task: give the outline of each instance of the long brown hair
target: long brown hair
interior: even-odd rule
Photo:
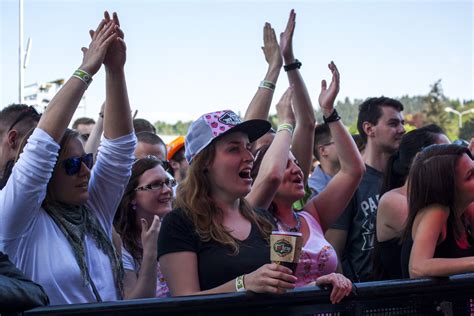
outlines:
[[[448,223],[451,223],[452,229],[456,240],[460,240],[465,233],[465,227],[463,221],[463,216],[456,216],[456,209],[457,193],[455,180],[456,174],[456,166],[461,156],[466,153],[472,159],[471,154],[467,148],[452,144],[447,145],[432,145],[424,149],[415,159],[410,171],[408,183],[408,200],[409,212],[406,227],[403,236],[403,240],[411,236],[413,224],[416,216],[422,210],[431,205],[440,205],[449,208],[449,213]]]
[[[217,207],[211,196],[211,184],[207,172],[207,168],[211,165],[215,158],[215,143],[211,143],[197,155],[193,159],[193,161],[188,170],[187,176],[179,186],[177,192],[176,206],[182,209],[192,221],[196,229],[197,234],[202,241],[207,242],[212,240],[230,248],[233,255],[237,255],[239,251],[239,244],[223,226],[222,223],[223,215],[222,210]],[[257,225],[262,237],[268,239],[273,227],[273,225],[267,219],[255,212],[244,198],[240,198],[240,211],[243,216],[252,223]]]
[[[143,256],[143,249],[140,242],[141,238],[141,227],[137,223],[137,214],[135,210],[133,210],[131,202],[135,197],[136,193],[135,189],[137,188],[140,178],[146,171],[162,164],[160,160],[149,157],[138,159],[132,166],[132,173],[121,200],[114,218],[113,224],[116,230],[121,237],[124,247],[131,255],[138,266],[141,261]]]

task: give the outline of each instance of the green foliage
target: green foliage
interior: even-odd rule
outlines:
[[[460,139],[464,139],[468,141],[472,138],[474,137],[474,119],[471,119],[463,123],[463,127],[460,129],[459,136]]]
[[[154,124],[156,128],[158,133],[162,135],[186,135],[188,128],[192,122],[193,121],[186,122],[178,121],[178,122],[174,124],[170,124],[165,122],[159,121],[158,121]]]
[[[469,139],[474,136],[474,131],[470,129],[474,119],[474,114],[471,114],[463,116],[465,127],[460,131],[458,127],[458,117],[453,114],[445,112],[445,107],[450,107],[461,112],[474,107],[474,100],[464,105],[458,100],[450,100],[444,95],[441,83],[441,80],[437,80],[430,88],[429,92],[425,95],[419,96],[411,96],[405,95],[397,99],[404,105],[404,112],[407,123],[404,128],[408,131],[415,128],[415,125],[419,127],[431,123],[437,124],[446,131],[449,138],[454,139],[458,139],[458,134],[465,139]],[[365,99],[356,99],[352,100],[346,96],[343,101],[338,100],[335,106],[344,123],[352,134],[358,134],[356,123],[357,125],[358,107]],[[155,125],[159,133],[165,135],[185,135],[191,122],[185,122],[179,121],[175,124],[169,124],[158,120]],[[275,130],[278,123],[277,114],[269,115],[269,120]],[[315,114],[317,122],[321,123],[323,120],[321,111],[317,110]]]

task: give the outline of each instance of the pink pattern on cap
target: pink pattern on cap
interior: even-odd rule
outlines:
[[[239,118],[231,111],[219,111],[211,113],[204,115],[204,119],[207,124],[211,129],[214,136],[217,136],[225,132],[234,127],[241,122]]]

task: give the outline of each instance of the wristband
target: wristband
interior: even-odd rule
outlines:
[[[244,281],[244,275],[240,275],[242,276],[238,276],[235,280],[235,287],[237,292],[244,292],[246,291]]]
[[[295,69],[300,69],[302,65],[302,64],[298,59],[294,59],[296,60],[292,63],[284,66],[284,70],[287,72]]]
[[[275,84],[269,81],[265,80],[261,81],[259,86],[260,88],[264,88],[274,91],[276,86]]]
[[[338,114],[335,108],[333,111],[327,118],[323,115],[323,119],[324,123],[328,124],[329,123],[339,121],[341,118]]]
[[[79,79],[84,82],[88,87],[92,81],[93,80],[91,75],[87,73],[87,72],[80,69],[77,69],[73,74],[72,76]]]
[[[288,131],[292,136],[293,132],[293,128],[294,129],[292,125],[288,123],[282,123],[284,124],[280,124],[277,129],[277,133],[278,132],[285,130]]]

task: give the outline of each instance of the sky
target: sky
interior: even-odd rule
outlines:
[[[294,8],[297,15],[293,46],[295,55],[302,63],[301,72],[316,107],[322,79],[330,79],[329,62],[333,59],[341,74],[341,88],[338,98],[362,99],[373,96],[401,97],[426,94],[436,80],[441,79],[445,95],[453,99],[474,100],[474,48],[473,27],[474,1],[393,1],[389,0],[369,1],[190,1],[126,0],[24,0],[24,46],[30,37],[33,43],[28,66],[25,71],[25,85],[69,78],[82,61],[81,47],[90,44],[88,29],[95,29],[105,10],[118,12],[127,45],[126,75],[130,102],[133,110],[138,110],[138,116],[154,122],[158,120],[174,123],[178,120],[189,121],[204,113],[227,108],[243,114],[268,69],[262,51],[264,22],[270,22],[278,34],[284,30],[290,9]],[[0,108],[18,100],[18,0],[0,0],[1,67],[0,72]],[[85,107],[78,109],[76,116],[88,116],[96,118],[105,95],[105,76],[102,68],[86,92],[84,101]],[[276,103],[289,84],[283,70],[278,80],[273,103]]]

